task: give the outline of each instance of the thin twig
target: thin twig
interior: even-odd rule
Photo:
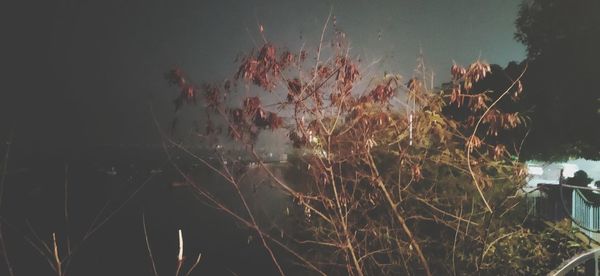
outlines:
[[[253,224],[242,217],[220,202],[212,195],[206,191],[200,189],[198,185],[189,176],[185,174],[181,170],[175,163],[171,162],[171,164],[180,174],[183,177],[190,183],[192,183],[191,187],[193,187],[197,195],[201,196],[215,206],[221,211],[226,213],[247,227],[251,229],[255,229]],[[321,275],[328,275],[319,269],[312,263],[284,244],[268,234],[262,231],[262,235],[276,244],[297,258],[313,270]],[[255,230],[260,231],[260,228]]]
[[[26,219],[25,222],[28,227],[36,240],[43,245],[44,249],[46,249],[46,252],[48,255],[52,255],[52,251],[46,242],[39,237],[39,236],[29,221],[29,220]]]
[[[515,234],[522,231],[523,230],[519,230],[509,233],[506,234],[499,237],[490,243],[482,254],[481,263],[483,263],[485,257],[493,245],[499,241],[505,238]]]
[[[69,168],[68,164],[65,164],[65,173],[64,194],[64,215],[66,232],[67,246],[67,255],[71,255],[71,245],[69,232],[69,226],[68,203],[68,176]]]
[[[425,271],[426,275],[430,276],[432,275],[430,271],[428,263],[423,253],[419,244],[412,233],[405,220],[399,212],[397,208],[398,204],[393,201],[392,197],[387,188],[381,179],[378,172],[377,167],[370,153],[369,152],[368,156],[371,168],[373,168],[374,172],[377,177],[376,181],[378,186],[383,193],[388,204],[394,215],[400,224],[407,237],[409,238],[410,242],[415,249],[422,265]]]
[[[154,276],[158,276],[158,274],[156,268],[155,262],[151,249],[147,232],[146,222],[145,218],[145,214],[143,211],[142,215],[142,219],[144,234],[147,250],[150,258]]]
[[[10,149],[12,141],[13,132],[12,131],[6,143],[7,144],[5,155],[2,164],[2,169],[0,179],[0,211],[2,208],[3,197],[5,181],[7,173],[7,168],[9,157]],[[4,238],[3,231],[3,226],[0,221],[0,248],[1,252],[4,257],[4,260],[7,266],[7,269],[10,276],[14,276],[13,269],[9,259]]]
[[[458,223],[457,230],[456,230],[453,244],[452,255],[452,264],[453,274],[456,276],[456,267],[455,256],[456,246],[459,230],[460,232],[460,225],[461,221],[459,219]],[[459,217],[462,217],[463,210],[463,206],[461,201]]]
[[[416,197],[414,198],[423,203],[429,207],[443,214],[451,217],[459,221],[464,221],[466,222],[469,221],[461,217],[458,217],[452,214],[442,210],[436,207],[425,200],[419,197],[415,196]],[[471,221],[470,223],[474,225],[479,225],[476,223]]]
[[[21,234],[21,236],[26,242],[28,244],[42,257],[46,260],[52,269],[53,271],[57,272],[55,265],[53,262],[53,258],[52,253],[48,246],[47,246],[45,242],[40,242],[46,247],[47,253],[28,237],[22,234],[18,228],[11,224],[2,217],[0,217],[0,220],[1,224],[6,225],[11,229],[13,230],[13,232]]]
[[[326,29],[332,14],[333,8],[334,7],[331,7],[327,18],[323,26],[320,38],[320,41],[318,46],[316,59],[314,71],[313,76],[313,80],[314,80],[316,76],[318,71],[318,67],[320,60],[320,56],[322,48],[323,42],[324,37]]]
[[[3,195],[4,191],[5,181],[7,173],[8,163],[10,152],[12,142],[12,138],[13,134],[12,131],[6,143],[6,150],[2,164],[2,169],[0,177],[0,208],[1,210],[3,199]]]
[[[178,276],[180,271],[183,264],[183,245],[184,245],[182,233],[181,229],[178,230],[179,248],[179,252],[177,256],[177,267],[176,271],[175,276]]]
[[[109,221],[129,203],[153,178],[155,175],[151,174],[130,194],[131,195],[113,211],[106,216],[102,221],[95,225],[92,224],[78,245],[77,245],[72,249],[71,253],[63,258],[64,267],[66,272],[69,266],[72,256],[81,248],[85,241],[86,241],[103,226]]]
[[[186,274],[186,276],[190,276],[192,272],[196,267],[199,263],[201,259],[202,255],[203,254],[199,253],[198,257],[195,262],[192,266],[188,271]]]
[[[472,134],[469,138],[467,145],[467,163],[469,171],[470,172],[475,185],[478,191],[480,196],[485,204],[487,209],[490,213],[494,213],[492,209],[485,197],[483,191],[478,182],[474,172],[473,171],[470,159],[472,148],[473,150],[474,143],[472,143],[473,140],[481,123],[487,114],[504,96],[508,94],[511,89],[517,84],[524,75],[527,69],[527,63],[525,67],[517,79],[513,81],[511,85],[488,107],[479,119],[475,126]]]
[[[56,237],[56,233],[52,233],[53,249],[53,254],[55,259],[56,267],[56,271],[58,276],[62,276],[62,263],[60,259]]]
[[[4,238],[3,229],[3,225],[0,221],[0,244],[4,258],[5,262],[7,265],[7,269],[10,276],[14,276],[14,274],[12,266],[8,257]]]
[[[225,171],[230,177],[233,181],[231,183],[243,204],[246,211],[249,216],[251,221],[254,225],[261,240],[263,245],[268,252],[278,271],[282,276],[285,275],[283,270],[273,252],[270,247],[267,243],[257,222],[256,221],[252,211],[251,211],[243,194],[242,193],[238,184],[234,179],[233,176],[227,167],[228,166],[223,166]],[[222,157],[221,159],[222,163],[224,163]]]

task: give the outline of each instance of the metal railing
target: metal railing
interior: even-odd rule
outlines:
[[[526,201],[530,215],[536,216],[551,221],[556,221],[566,218],[570,218],[572,227],[578,230],[594,241],[600,242],[600,201],[594,200],[596,196],[600,198],[600,189],[596,188],[574,186],[561,183],[558,186],[543,184],[536,189],[526,193]],[[600,271],[598,265],[598,259],[600,256],[600,248],[596,248],[580,254],[564,262],[556,269],[548,274],[553,276],[572,275],[571,272],[580,273],[583,269],[584,275],[600,275]],[[587,195],[593,198],[585,197]]]
[[[560,185],[553,185],[541,184],[546,185],[527,193],[526,198],[528,209],[531,215],[539,217],[549,221],[558,221],[568,217],[572,222],[572,226],[580,231],[595,241],[600,242],[600,201],[595,202],[586,197],[591,195],[600,198],[600,190],[596,188],[574,186],[562,184]]]
[[[600,242],[600,204],[592,202],[584,196],[584,195],[578,188],[572,192],[572,198],[571,211],[572,219],[574,220],[573,227],[579,230],[585,234],[592,239],[596,241]]]
[[[566,275],[576,269],[582,265],[584,266],[584,275],[599,275],[598,263],[598,259],[600,256],[600,248],[596,248],[580,254],[564,262],[556,270],[552,271],[547,275],[552,276],[561,276]]]
[[[565,210],[563,203],[560,197],[560,194],[556,191],[552,193],[546,193],[549,191],[545,188],[537,188],[531,191],[526,192],[525,198],[529,215],[537,217],[542,218],[549,221],[559,221],[570,216]],[[566,202],[565,205],[570,206],[570,202]],[[566,210],[570,212],[569,208]],[[570,198],[564,198],[569,200]]]

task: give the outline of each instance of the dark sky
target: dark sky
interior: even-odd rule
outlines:
[[[331,6],[339,27],[347,33],[352,45],[352,54],[359,55],[368,62],[380,58],[385,60],[374,69],[393,71],[410,76],[421,48],[426,62],[436,73],[438,82],[446,80],[449,66],[455,61],[464,65],[477,58],[505,66],[510,60],[522,60],[525,55],[524,47],[512,39],[519,0],[486,1],[476,0],[443,1],[423,0],[299,1],[268,0],[262,1],[136,1],[108,1],[70,0],[14,1],[2,5],[2,81],[0,95],[0,139],[4,140],[11,129],[15,132],[14,142],[18,146],[34,149],[75,147],[81,145],[128,143],[150,143],[158,141],[148,104],[152,102],[163,123],[173,117],[171,101],[176,92],[166,84],[162,74],[174,65],[180,65],[197,81],[223,79],[235,70],[234,58],[239,53],[251,49],[259,38],[257,22],[264,25],[266,38],[280,45],[297,50],[303,42],[314,46]]]

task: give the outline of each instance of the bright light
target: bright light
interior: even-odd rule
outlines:
[[[528,174],[531,175],[535,175],[539,176],[543,175],[544,171],[542,167],[536,166],[528,165]]]
[[[563,166],[563,177],[574,177],[575,172],[579,170],[578,166],[574,164],[565,163],[561,165]]]

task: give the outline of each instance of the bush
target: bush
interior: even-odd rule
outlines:
[[[222,136],[219,129],[227,129],[228,136],[246,149],[248,153],[273,180],[277,187],[298,205],[298,210],[287,210],[298,225],[291,226],[280,236],[257,223],[239,187],[238,175],[230,170],[230,165],[210,166],[222,174],[233,186],[246,207],[243,214],[236,213],[213,197],[201,186],[195,185],[194,190],[210,202],[257,232],[263,244],[281,273],[284,269],[271,249],[274,244],[289,252],[314,273],[359,275],[370,274],[449,274],[498,273],[511,274],[552,269],[547,260],[554,260],[548,250],[537,247],[553,237],[520,227],[525,212],[516,211],[523,198],[518,193],[526,174],[523,164],[516,161],[514,145],[487,142],[499,133],[520,126],[524,119],[518,114],[505,112],[495,107],[498,98],[492,98],[488,92],[475,90],[473,85],[490,74],[490,66],[479,60],[464,68],[455,64],[451,69],[452,81],[446,90],[437,91],[426,82],[426,72],[421,64],[413,77],[406,81],[397,75],[363,75],[365,67],[360,60],[351,58],[344,32],[333,30],[331,44],[319,43],[314,52],[279,49],[269,42],[242,58],[236,75],[220,84],[194,85],[180,68],[176,68],[167,73],[167,80],[179,88],[180,93],[175,102],[178,109],[185,103],[203,102],[202,109],[208,113],[204,135]],[[255,145],[264,130],[269,130],[275,135],[284,132],[295,149],[290,158],[286,179],[273,173],[257,152]],[[471,114],[459,120],[444,115],[443,108],[450,104]],[[517,78],[500,95],[517,97],[523,90]],[[567,247],[559,243],[557,250],[566,253]]]

